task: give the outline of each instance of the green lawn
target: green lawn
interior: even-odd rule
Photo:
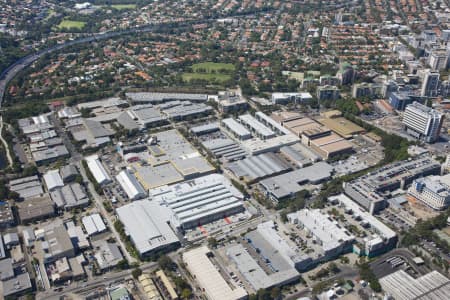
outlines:
[[[82,29],[85,25],[87,23],[80,21],[64,20],[59,24],[56,26],[60,29],[66,28],[65,29],[75,28],[76,29]]]
[[[233,64],[229,63],[221,63],[207,62],[203,62],[205,63],[200,63],[192,65],[192,68],[193,72],[197,72],[202,69],[207,71],[206,72],[206,73],[210,73],[210,72],[214,71],[218,72],[224,70],[228,72],[230,72],[235,71],[235,67]]]
[[[118,10],[129,10],[134,9],[136,8],[136,4],[114,4],[109,7],[111,7]]]
[[[193,79],[198,79],[205,80],[211,82],[215,81],[219,83],[223,83],[231,79],[231,75],[225,74],[199,73],[184,73],[183,72],[182,77],[184,81],[190,81]]]

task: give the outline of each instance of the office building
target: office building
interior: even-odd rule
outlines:
[[[241,111],[245,111],[248,107],[249,105],[247,101],[239,95],[233,92],[227,91],[221,91],[218,95],[217,99],[219,111],[223,113],[237,112]]]
[[[449,206],[450,202],[450,187],[446,184],[440,181],[438,176],[430,176],[423,178],[419,178],[414,181],[408,190],[408,194],[412,196],[426,205],[436,210],[444,210]]]
[[[344,183],[344,193],[369,212],[373,214],[385,208],[386,204],[386,198],[390,196],[390,192],[400,188],[405,189],[416,179],[423,176],[440,174],[441,168],[440,164],[430,158],[420,156],[413,159],[392,163],[350,182]]]
[[[249,139],[251,138],[251,134],[249,130],[248,130],[241,124],[232,118],[227,118],[222,120],[221,125],[236,138],[240,140],[244,140]]]
[[[317,88],[317,98],[319,101],[328,100],[337,100],[340,96],[339,88],[335,86],[321,86]]]
[[[429,71],[428,71],[424,76],[421,89],[421,96],[432,97],[436,97],[437,95],[439,85],[440,81],[439,80],[440,74]]]
[[[381,95],[382,86],[378,84],[374,83],[367,83],[366,82],[362,83],[354,84],[352,88],[352,97],[355,98],[367,97],[370,98]]]
[[[271,138],[275,137],[275,132],[254,118],[252,115],[249,114],[239,115],[239,121],[245,126],[252,132],[252,135],[256,136],[262,140],[270,139]]]
[[[449,56],[450,55],[448,51],[444,49],[439,49],[441,50],[433,50],[430,55],[429,58],[429,63],[433,71],[439,71],[447,69]]]
[[[299,93],[297,92],[293,92],[289,93],[285,92],[281,92],[279,93],[272,93],[271,99],[273,104],[284,104],[295,103],[293,104],[302,103],[313,99],[310,93],[304,92]]]
[[[231,246],[226,249],[226,254],[235,265],[245,279],[255,291],[262,289],[267,289],[276,286],[282,286],[296,281],[301,277],[296,268],[301,263],[309,259],[307,256],[298,254],[295,248],[287,243],[279,234],[275,229],[276,225],[272,220],[258,225],[256,230],[250,232],[245,235],[245,242]]]
[[[437,141],[441,130],[444,117],[444,115],[431,108],[416,102],[412,104],[407,106],[403,118],[403,123],[406,127],[407,132],[414,137],[425,142],[430,143]]]
[[[402,92],[394,92],[389,95],[389,103],[392,107],[393,108],[397,110],[404,111],[407,106],[407,105],[411,104],[415,101],[414,100],[412,96],[406,93]]]
[[[211,261],[210,256],[211,251],[205,246],[201,246],[201,247],[193,249],[183,253],[183,259],[189,272],[198,284],[208,300],[239,300],[247,299],[248,295],[244,288],[237,286],[231,286],[222,276],[226,272],[220,272],[215,264]]]
[[[367,211],[350,198],[343,194],[332,196],[327,199],[331,203],[337,203],[344,208],[347,213],[352,215],[352,219],[359,220],[360,224],[368,224],[370,229],[374,233],[360,241],[362,247],[360,250],[357,245],[353,245],[353,250],[358,253],[369,257],[374,257],[395,248],[398,240],[397,234],[391,229]]]

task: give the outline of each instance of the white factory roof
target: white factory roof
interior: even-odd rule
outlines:
[[[261,181],[260,184],[277,199],[280,199],[284,197],[287,197],[298,192],[305,187],[302,186],[309,182],[315,184],[320,181],[330,178],[333,170],[332,166],[325,162],[319,162],[311,166],[296,170],[280,175],[266,179]]]
[[[106,230],[106,227],[101,217],[98,213],[96,213],[91,215],[82,217],[82,221],[83,225],[88,235],[91,236],[102,232]]]
[[[87,162],[88,167],[95,179],[99,184],[104,184],[111,181],[111,179],[100,161],[98,155],[91,155],[93,156],[84,157]]]
[[[255,116],[256,116],[257,119],[271,128],[283,134],[292,134],[288,129],[284,127],[280,124],[264,113],[262,112],[256,112]]]
[[[358,215],[364,220],[368,222],[371,226],[373,228],[384,238],[388,239],[396,237],[396,233],[391,229],[375,217],[369,213],[363,208],[344,194],[339,194],[341,195],[332,196],[327,199],[331,202],[337,200],[343,205],[347,208],[352,210],[354,214]]]
[[[222,123],[226,125],[228,129],[228,130],[232,131],[232,133],[238,136],[243,138],[251,136],[251,133],[241,124],[234,119],[232,118],[227,118],[222,120]]]
[[[240,287],[232,289],[230,285],[225,280],[215,266],[210,260],[207,255],[210,251],[206,246],[204,246],[188,251],[183,254],[183,259],[186,264],[189,271],[194,277],[204,291],[209,300],[238,300],[247,298],[247,293],[244,288]]]
[[[44,174],[43,178],[47,187],[48,191],[51,191],[59,187],[63,187],[64,185],[63,181],[60,175],[58,170],[49,170],[48,172]]]
[[[128,170],[122,170],[116,177],[117,180],[123,189],[126,193],[129,199],[135,200],[146,196],[146,192],[145,191],[134,175],[129,172]]]
[[[202,218],[222,212],[225,212],[233,208],[243,206],[242,200],[243,196],[231,183],[231,182],[222,175],[218,174],[213,174],[201,177],[190,181],[186,181],[175,185],[161,187],[149,190],[150,197],[153,201],[170,208],[174,215],[174,223],[177,227]]]
[[[303,224],[303,225],[308,231],[312,233],[314,237],[320,241],[324,250],[324,251],[328,251],[340,247],[341,244],[352,241],[355,237],[347,233],[345,228],[340,227],[336,221],[332,221],[327,214],[322,213],[319,209],[302,209],[302,210],[289,214],[288,215],[288,219],[296,219]]]
[[[254,131],[263,136],[266,138],[269,138],[275,136],[275,134],[271,129],[267,127],[252,116],[252,115],[249,114],[239,115],[239,120],[244,123],[251,127]]]
[[[282,147],[292,145],[300,141],[300,138],[295,135],[291,133],[286,135],[277,136],[264,140],[258,138],[254,138],[242,141],[241,142],[241,146],[249,153],[254,155],[266,152],[276,151]]]
[[[178,238],[167,222],[167,212],[153,201],[145,200],[136,201],[116,209],[117,214],[120,220],[124,225],[126,232],[131,238],[136,248],[141,255],[151,251],[157,250],[175,243],[179,242]]]
[[[436,271],[431,272],[418,278],[412,278],[409,274],[402,270],[393,273],[380,279],[379,281],[384,291],[397,300],[424,299],[448,299],[450,292],[450,280],[445,276]]]

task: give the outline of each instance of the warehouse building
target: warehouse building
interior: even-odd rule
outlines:
[[[77,168],[73,165],[67,165],[60,168],[60,174],[62,179],[64,183],[68,183],[74,181],[79,174]]]
[[[427,156],[420,156],[413,159],[392,163],[350,182],[344,184],[344,193],[354,200],[372,214],[384,209],[386,205],[386,199],[390,194],[390,192],[400,188],[405,189],[417,178],[429,175],[439,175],[441,171],[441,165]]]
[[[397,300],[426,299],[447,299],[450,294],[450,280],[445,276],[436,271],[433,271],[427,274],[417,278],[413,278],[402,269],[380,279],[379,282],[383,289],[388,295]]]
[[[330,133],[332,134],[311,140],[310,141],[310,145],[313,150],[321,155],[324,159],[328,159],[342,154],[349,153],[353,152],[353,145],[349,142],[343,138],[334,133]]]
[[[210,260],[211,252],[205,245],[200,247],[183,253],[183,260],[186,264],[186,267],[190,274],[194,277],[196,282],[199,284],[207,299],[212,300],[236,300],[247,299],[248,295],[244,288],[231,285],[231,278],[228,278],[228,283],[226,280],[218,270],[216,265]]]
[[[48,194],[44,194],[43,196],[33,197],[21,202],[16,202],[16,204],[20,221],[23,224],[38,220],[44,219],[53,216],[55,213],[54,203],[53,202]]]
[[[137,200],[146,197],[147,194],[136,178],[133,174],[131,174],[129,170],[122,170],[116,177],[117,180],[127,195],[130,200]]]
[[[239,140],[246,140],[251,138],[252,137],[250,131],[248,130],[241,124],[232,118],[227,118],[222,120],[221,125],[236,138]]]
[[[33,175],[35,176],[31,176],[13,180],[12,179],[9,183],[9,190],[18,193],[21,198],[25,199],[42,195],[44,192],[40,181],[37,175]]]
[[[330,179],[333,171],[333,167],[325,162],[319,162],[311,166],[296,170],[280,175],[260,181],[260,185],[269,197],[274,201],[278,202],[288,198],[294,197],[298,192],[305,188],[305,184],[319,184],[325,180]]]
[[[128,166],[135,170],[134,174],[141,184],[146,190],[165,185],[173,184],[185,180],[201,176],[207,174],[211,173],[216,169],[176,130],[169,130],[155,134],[154,139],[156,143],[148,147],[150,151],[136,154],[140,158],[140,162],[134,163]]]
[[[192,103],[188,101],[175,101],[165,104],[159,106],[160,110],[170,119],[176,121],[191,119],[195,117],[202,117],[207,115],[214,111],[213,108],[203,103]]]
[[[52,228],[47,228],[44,232],[44,236],[43,240],[40,244],[44,253],[44,263],[50,263],[55,261],[61,258],[70,258],[75,256],[75,250],[69,235],[67,231],[63,225]]]
[[[86,157],[85,158],[88,167],[98,184],[102,185],[107,184],[111,182],[111,179],[104,167],[99,159],[98,155],[94,155]]]
[[[163,116],[156,108],[151,105],[137,105],[139,106],[134,106],[128,109],[124,112],[120,114],[117,118],[118,123],[122,125],[125,129],[130,130],[136,129],[141,130],[147,128],[158,126],[162,125],[167,123],[167,117]]]
[[[65,146],[66,145],[56,145],[55,147],[39,150],[37,150],[33,152],[32,153],[33,160],[35,161],[36,165],[40,166],[43,165],[56,161],[61,158],[66,158],[70,156],[69,152]]]
[[[140,256],[145,256],[153,253],[177,248],[180,244],[177,236],[167,222],[167,212],[154,201],[144,200],[138,200],[116,209],[119,220],[124,224],[125,231],[129,236]]]
[[[278,233],[275,229],[275,224],[272,220],[258,225],[256,230],[250,232],[245,235],[245,243],[241,243],[227,248],[226,253],[231,260],[235,264],[239,271],[255,291],[283,285],[294,282],[300,278],[300,275],[296,268],[300,262],[310,260],[307,256],[298,254]]]
[[[245,126],[252,132],[254,136],[256,136],[262,140],[263,140],[269,139],[275,137],[275,133],[269,128],[264,125],[254,118],[251,114],[245,114],[238,117],[241,123]]]
[[[177,93],[170,93],[148,92],[129,92],[125,94],[127,98],[130,98],[132,102],[139,103],[150,103],[157,104],[165,102],[180,100],[187,100],[193,102],[206,102],[208,99],[208,95],[204,94],[199,94]]]
[[[75,208],[85,207],[89,205],[89,199],[84,189],[81,185],[77,183],[73,183],[57,189],[49,193],[51,198],[55,204],[57,209],[62,209],[69,210]]]
[[[316,153],[309,148],[300,143],[296,143],[296,144],[289,146],[282,147],[279,152],[290,161],[296,164],[302,168],[312,164],[321,160],[321,156]]]
[[[98,213],[93,213],[95,214],[88,215],[83,217],[81,221],[82,221],[83,226],[89,237],[103,232],[107,229],[105,224],[100,214]]]
[[[396,233],[382,222],[368,212],[362,207],[345,195],[341,194],[339,195],[331,197],[327,200],[331,203],[338,202],[340,206],[345,208],[348,213],[352,214],[354,219],[359,219],[361,223],[363,222],[370,225],[371,230],[375,232],[369,237],[364,239],[363,243],[363,249],[360,249],[360,254],[372,257],[386,252],[396,247],[398,239]]]
[[[208,123],[201,125],[195,126],[190,128],[190,131],[194,134],[198,136],[210,133],[215,132],[220,130],[219,123],[217,122],[211,122],[213,123]]]
[[[43,178],[49,192],[53,191],[64,186],[64,183],[60,175],[58,170],[48,170],[43,176]]]
[[[284,161],[274,153],[270,152],[248,157],[230,164],[226,166],[235,176],[249,183],[252,183],[261,179],[271,176],[278,175],[282,173],[286,172],[292,169],[288,163]]]
[[[149,190],[149,195],[152,202],[157,203],[162,207],[170,209],[170,223],[175,227],[184,230],[204,224],[241,212],[245,210],[242,201],[244,197],[232,184],[227,178],[219,174],[212,174],[192,180],[169,186],[164,186]]]
[[[229,138],[219,138],[215,139],[210,139],[202,141],[202,145],[214,155],[218,158],[223,158],[227,161],[233,161],[241,159],[246,156],[246,152],[234,141]]]

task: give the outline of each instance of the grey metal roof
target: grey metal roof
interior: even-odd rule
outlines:
[[[291,168],[288,163],[284,161],[275,154],[273,153],[264,153],[262,154],[248,157],[242,160],[230,164],[226,167],[229,169],[238,177],[245,177],[249,181],[257,180],[271,175],[290,170]]]

